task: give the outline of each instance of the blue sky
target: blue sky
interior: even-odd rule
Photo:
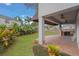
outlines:
[[[26,16],[30,16],[31,17],[35,15],[35,8],[27,8],[27,6],[26,6],[22,3],[17,3],[9,4],[11,3],[3,4],[0,3],[0,15],[3,15],[11,17],[19,16],[23,18]]]

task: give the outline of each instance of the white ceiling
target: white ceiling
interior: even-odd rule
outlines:
[[[38,11],[39,13],[39,17],[47,15],[53,13],[66,9],[76,6],[78,6],[79,4],[77,3],[41,3],[40,2]]]

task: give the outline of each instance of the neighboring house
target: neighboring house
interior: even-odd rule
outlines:
[[[20,22],[21,21],[16,21],[10,18],[7,17],[3,18],[5,17],[0,17],[0,24],[4,24],[8,26],[12,24],[13,23],[18,23],[16,24],[21,25]]]
[[[65,35],[69,35],[71,32],[73,34],[73,38],[75,36],[74,40],[77,44],[79,48],[79,4],[77,3],[54,3],[56,4],[51,3],[41,4],[41,3],[37,6],[39,6],[38,9],[39,14],[37,16],[37,12],[36,15],[31,19],[34,21],[39,21],[39,43],[42,44],[44,43],[44,23],[52,25],[59,25],[60,31],[61,29],[61,34],[59,35],[63,36],[61,35],[63,31]],[[73,24],[77,25],[74,27],[70,26],[69,28],[66,28],[70,25],[66,25],[68,26],[63,28],[65,29],[62,28],[63,23],[64,24]]]

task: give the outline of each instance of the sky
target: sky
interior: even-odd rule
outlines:
[[[31,17],[35,15],[35,8],[29,8],[25,5],[22,3],[9,3],[1,4],[0,2],[0,15],[8,16],[14,18],[12,17],[19,16],[22,18],[25,18],[27,16]]]

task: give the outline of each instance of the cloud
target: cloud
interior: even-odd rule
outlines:
[[[5,3],[5,5],[9,6],[10,5],[12,4],[10,3]]]
[[[34,16],[29,16],[32,18]]]
[[[25,15],[21,15],[21,17],[25,17]]]
[[[21,17],[25,18],[26,17],[29,15],[21,15]],[[28,16],[32,18],[34,16]]]

